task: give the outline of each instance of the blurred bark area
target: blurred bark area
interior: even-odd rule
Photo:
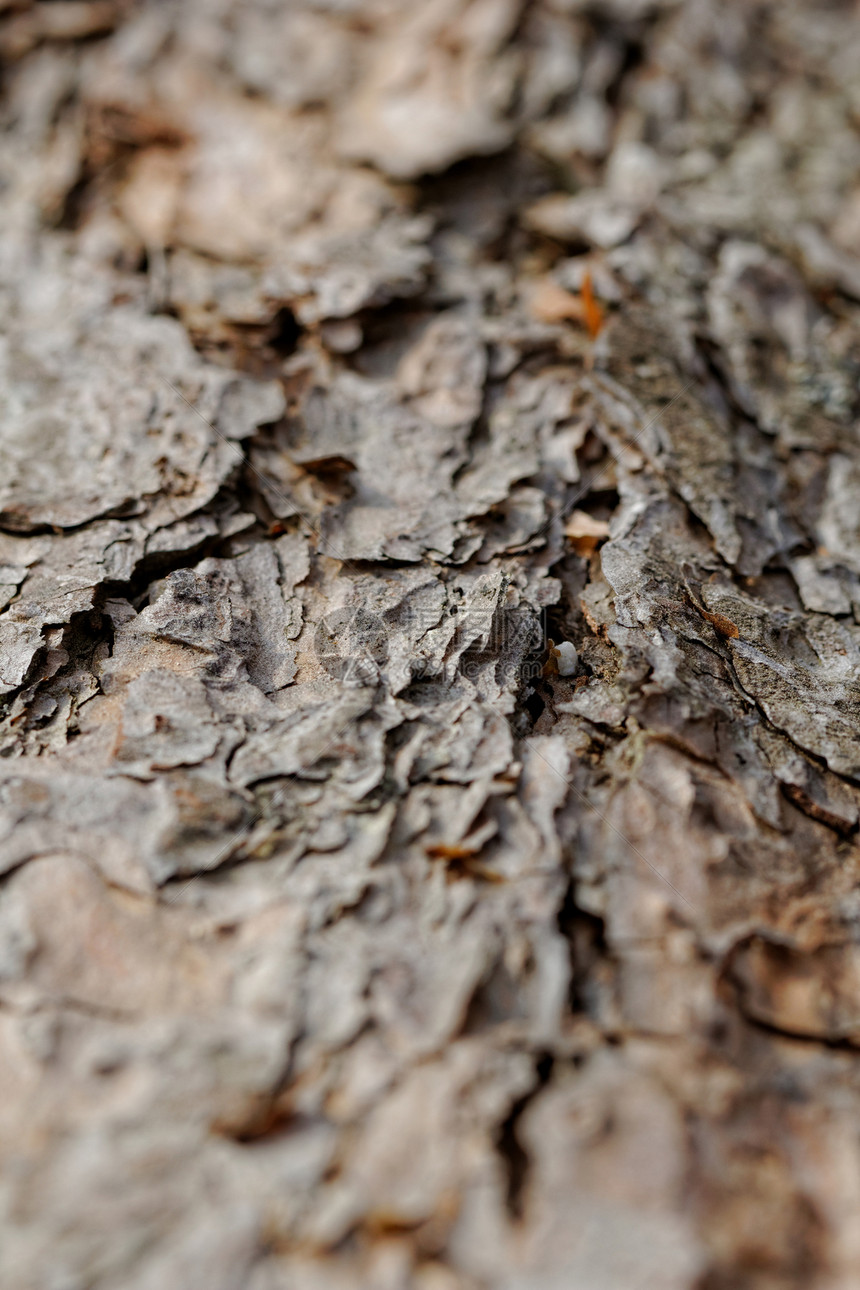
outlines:
[[[0,0],[0,1073],[0,1285],[13,1290],[852,1290],[860,1284],[860,101],[858,9],[849,0]]]

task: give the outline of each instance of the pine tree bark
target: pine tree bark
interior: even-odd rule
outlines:
[[[646,1290],[851,1290],[859,1280],[860,816],[860,213],[856,10],[847,2],[489,0],[206,3],[6,2],[0,4],[4,131],[0,145],[0,1071],[0,1283],[9,1290]]]

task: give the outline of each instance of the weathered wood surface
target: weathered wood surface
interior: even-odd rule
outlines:
[[[0,1285],[19,1290],[852,1290],[860,1283],[860,440],[857,420],[860,361],[860,29],[854,4],[731,0],[352,0],[3,3],[0,168],[0,872]],[[579,663],[556,671],[543,635],[576,645]]]

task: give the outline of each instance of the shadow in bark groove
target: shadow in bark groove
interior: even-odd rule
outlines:
[[[535,1082],[532,1089],[514,1103],[507,1117],[500,1127],[496,1141],[497,1149],[506,1169],[506,1204],[511,1217],[516,1220],[523,1217],[525,1206],[525,1193],[530,1166],[530,1157],[520,1141],[517,1130],[518,1123],[528,1106],[548,1083],[554,1066],[554,1057],[547,1052],[537,1056],[535,1067]]]

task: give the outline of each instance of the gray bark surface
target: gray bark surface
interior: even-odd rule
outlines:
[[[848,1290],[860,1285],[860,437],[860,25],[850,2],[674,0],[184,0],[0,0],[0,1079],[0,1286],[15,1290]]]

